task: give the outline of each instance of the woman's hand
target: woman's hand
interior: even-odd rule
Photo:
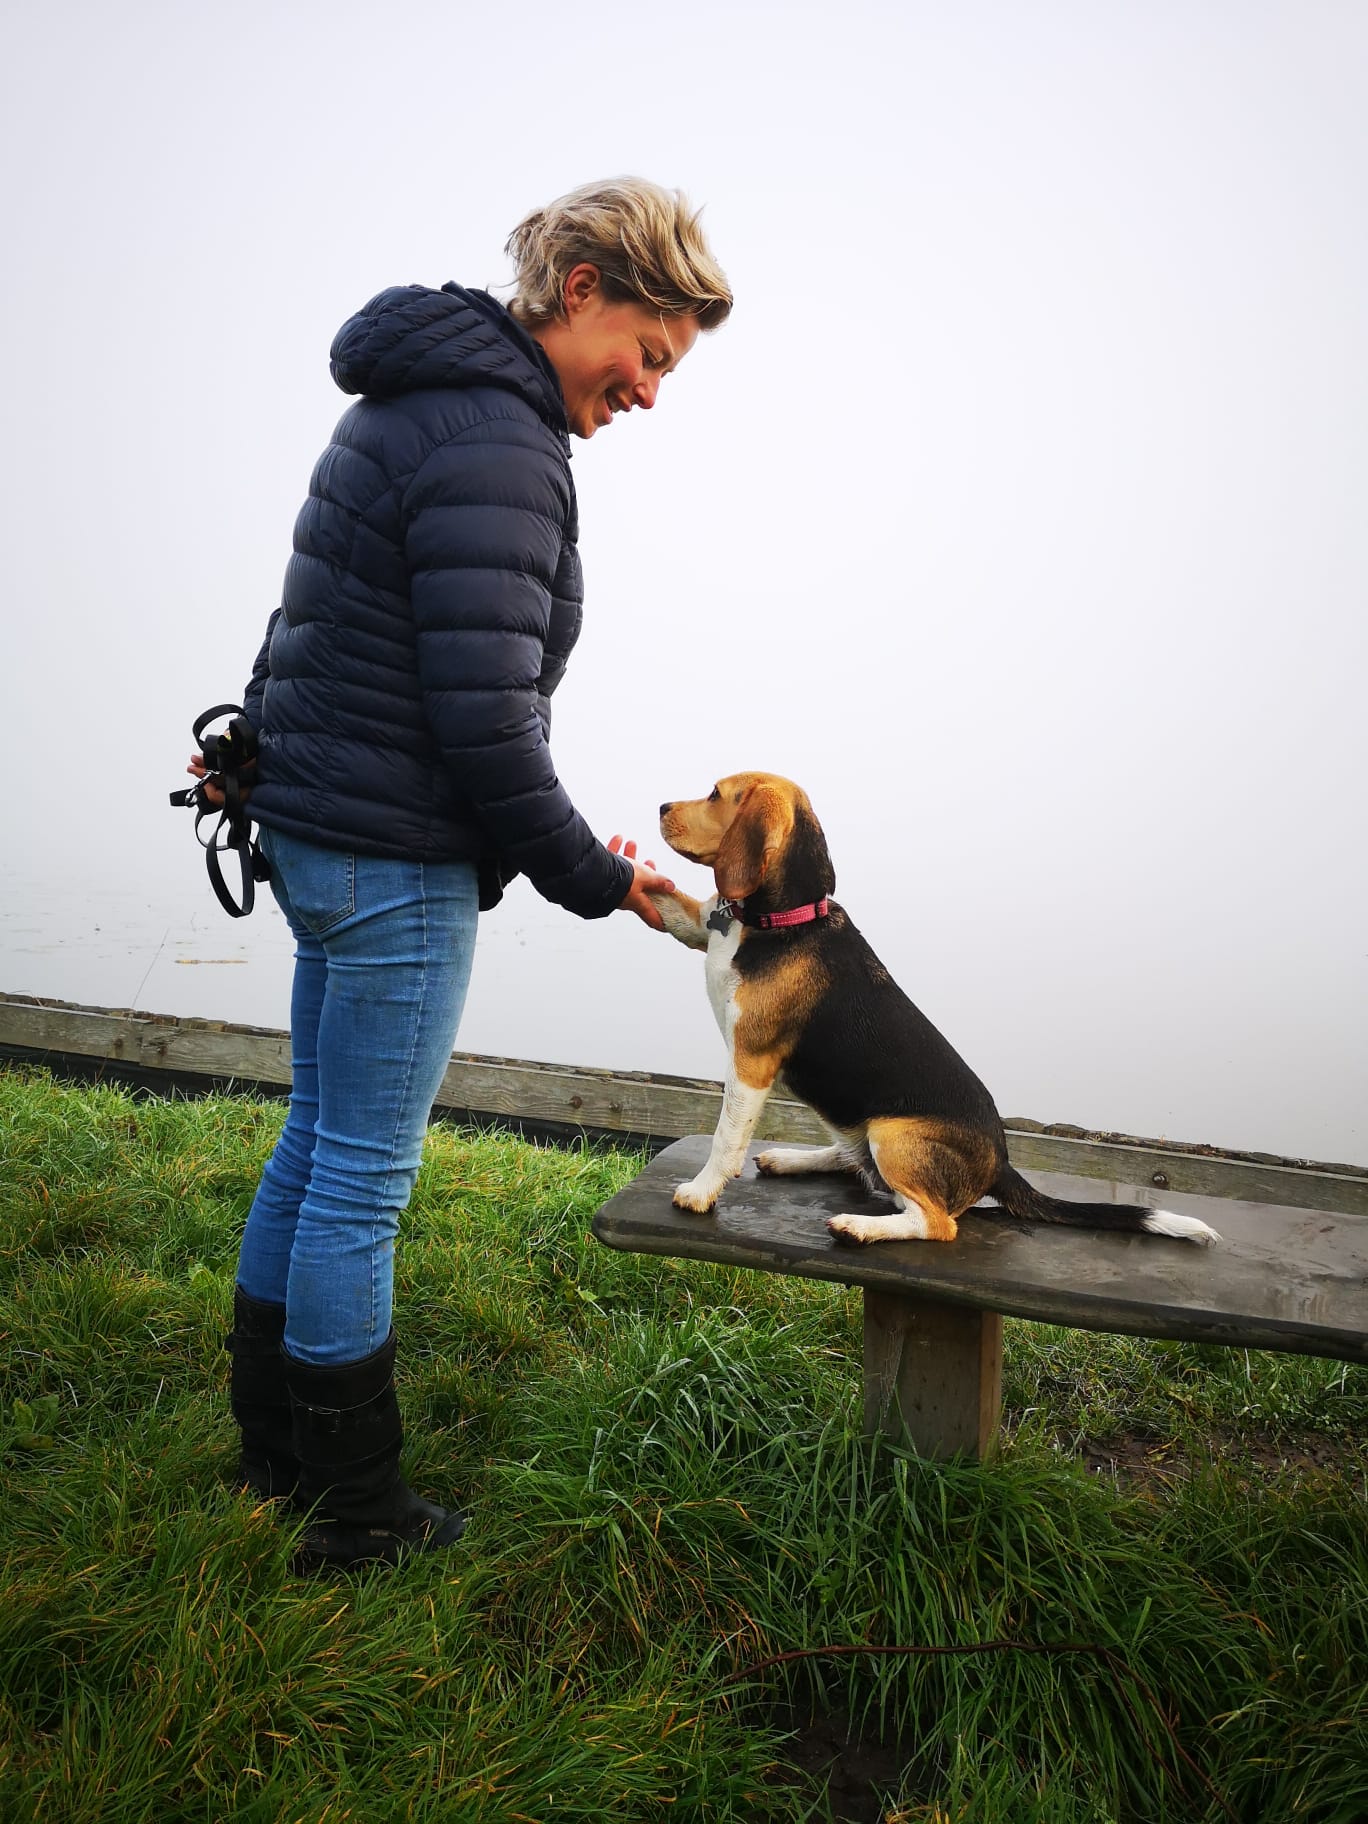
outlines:
[[[205,764],[203,753],[193,753],[185,770],[202,783],[206,800],[216,807],[222,807],[226,800],[218,774],[210,772]],[[245,775],[255,771],[256,760],[251,760],[241,770]],[[240,797],[244,803],[250,795],[250,787],[241,790]]]
[[[612,853],[621,855],[633,864],[634,876],[630,889],[617,909],[632,911],[653,929],[662,931],[666,928],[659,912],[651,902],[651,895],[674,891],[674,882],[656,871],[654,861],[637,862],[637,843],[631,839],[624,840],[620,835],[614,835],[606,845]]]
[[[202,783],[205,800],[217,807],[222,807],[225,801],[224,794],[217,775],[209,772],[201,753],[193,753],[185,770]]]

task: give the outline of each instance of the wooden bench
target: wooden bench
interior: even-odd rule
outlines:
[[[1029,1173],[1047,1193],[1076,1200],[1146,1203],[1201,1217],[1223,1235],[1222,1245],[1209,1249],[1174,1240],[1024,1225],[989,1216],[963,1218],[956,1244],[883,1243],[861,1248],[835,1243],[823,1224],[827,1214],[889,1208],[847,1177],[762,1178],[750,1160],[710,1218],[679,1211],[670,1202],[674,1185],[696,1175],[707,1155],[710,1137],[694,1134],[663,1149],[637,1179],[598,1211],[592,1231],[608,1247],[828,1280],[862,1289],[864,1309],[864,1429],[906,1439],[922,1456],[982,1458],[992,1450],[1000,1423],[1003,1314],[1084,1329],[1368,1361],[1368,1217],[1171,1192],[1058,1173]]]

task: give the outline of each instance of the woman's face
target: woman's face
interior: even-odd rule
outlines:
[[[588,263],[575,267],[566,280],[564,299],[566,316],[532,331],[560,377],[570,431],[582,438],[590,438],[618,412],[653,407],[662,377],[674,369],[697,340],[700,325],[695,317],[666,317],[639,302],[612,302],[605,299],[597,269]]]

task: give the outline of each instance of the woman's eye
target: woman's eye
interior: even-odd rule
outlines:
[[[654,353],[644,345],[641,345],[641,351],[646,367],[658,367],[664,365],[664,357]]]

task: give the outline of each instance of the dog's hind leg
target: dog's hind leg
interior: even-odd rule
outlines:
[[[873,1160],[898,1205],[896,1215],[839,1215],[828,1219],[827,1228],[837,1240],[864,1243],[886,1240],[955,1241],[958,1215],[975,1202],[992,1177],[994,1156],[989,1140],[975,1133],[955,1131],[929,1119],[880,1119],[869,1124],[869,1142]]]
[[[828,1217],[826,1227],[836,1241],[863,1244],[879,1241],[902,1240],[954,1241],[957,1233],[956,1219],[946,1211],[928,1203],[919,1203],[894,1191],[898,1212],[888,1216],[845,1214]]]

